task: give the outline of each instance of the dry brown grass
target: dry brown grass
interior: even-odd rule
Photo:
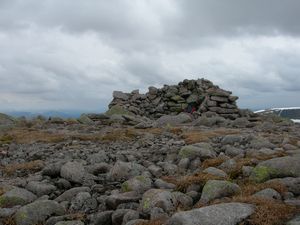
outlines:
[[[294,216],[297,211],[296,207],[289,205],[282,203],[284,202],[273,200],[267,199],[259,197],[248,196],[246,197],[235,197],[231,200],[234,202],[240,202],[252,204],[256,206],[255,212],[250,217],[247,224],[252,225],[278,225],[285,224],[285,222]]]
[[[211,131],[193,131],[183,132],[182,136],[186,143],[188,144],[192,144],[202,142],[206,142],[213,138],[221,136],[223,136],[231,134],[236,134],[240,132],[239,130],[233,129],[227,129],[221,128],[223,129],[218,129]]]
[[[25,129],[16,129],[10,131],[5,135],[0,138],[0,143],[2,139],[9,140],[10,143],[13,142],[20,144],[33,143],[39,142],[50,143],[56,143],[64,141],[67,138],[62,134],[56,134],[44,131]]]
[[[224,180],[225,178],[214,175],[201,172],[198,173],[193,175],[187,176],[184,177],[178,180],[176,184],[177,188],[177,190],[181,191],[185,191],[187,187],[191,185],[192,184],[197,184],[201,186],[204,186],[207,181],[210,180]]]
[[[240,184],[241,190],[242,188],[241,195],[244,196],[249,196],[257,192],[267,188],[271,188],[275,190],[281,194],[288,191],[287,187],[283,184],[279,182],[275,181],[271,181],[273,182],[261,183],[244,183]]]
[[[201,165],[202,168],[205,169],[211,167],[217,167],[222,164],[222,163],[226,161],[226,158],[224,157],[217,157],[219,158],[208,159],[204,160],[202,164]]]
[[[16,223],[13,217],[11,216],[12,217],[8,217],[6,218],[2,221],[3,225],[16,225]]]
[[[44,164],[44,162],[40,160],[35,160],[37,161],[33,161],[24,163],[19,163],[6,165],[3,169],[3,172],[8,175],[12,175],[16,172],[18,171],[27,172],[35,172],[39,171],[43,168]]]

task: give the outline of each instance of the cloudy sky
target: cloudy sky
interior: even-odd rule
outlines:
[[[300,0],[294,0],[182,0],[30,0],[0,0],[0,111],[15,110],[29,111],[46,110],[56,110],[103,111],[111,99],[112,90],[130,91],[137,88],[143,92],[151,85],[160,86],[164,84],[174,84],[186,78],[206,78],[240,96],[239,107],[254,109],[279,106],[300,106]]]

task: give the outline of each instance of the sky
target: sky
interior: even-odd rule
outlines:
[[[128,92],[137,88],[143,93],[147,91],[148,86],[161,86],[165,84],[175,84],[184,79],[206,78],[223,88],[232,91],[234,95],[239,96],[238,105],[242,108],[258,109],[276,107],[300,106],[300,0],[294,0],[165,0],[12,0],[0,0],[0,111],[33,111],[52,110],[67,111],[71,110],[100,112],[105,110],[112,97],[113,90]]]

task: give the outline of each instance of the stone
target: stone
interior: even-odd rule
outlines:
[[[221,143],[224,145],[231,145],[238,144],[242,143],[243,139],[243,137],[239,135],[227,135],[222,139]]]
[[[85,203],[88,199],[91,199],[91,196],[89,192],[81,192],[79,193],[72,199],[70,207],[70,210],[77,211],[81,210],[83,207]]]
[[[47,195],[53,192],[57,189],[54,185],[47,183],[45,183],[37,181],[32,181],[27,184],[26,189],[32,192],[38,196],[39,197],[44,196],[42,195]]]
[[[281,195],[275,190],[271,188],[267,188],[265,189],[264,189],[254,194],[253,196],[258,197],[266,198],[271,199],[281,200]]]
[[[138,202],[141,198],[142,197],[135,192],[126,192],[124,193],[119,193],[113,194],[107,197],[106,201],[106,205],[111,209],[116,209],[120,204],[132,202]]]
[[[91,191],[89,187],[77,187],[70,189],[66,191],[55,199],[55,201],[60,202],[67,201],[71,201],[71,199],[79,193],[82,192],[89,192]]]
[[[169,183],[161,179],[156,179],[154,183],[155,187],[162,189],[175,189],[176,187],[176,185],[171,183]]]
[[[86,172],[82,164],[77,162],[68,162],[62,166],[61,169],[60,173],[61,177],[62,177],[71,182],[78,183],[82,183],[84,182],[84,178],[86,174]]]
[[[105,151],[102,150],[94,154],[89,155],[87,159],[87,160],[90,164],[94,164],[99,163],[109,162],[109,159]]]
[[[108,176],[109,179],[115,181],[123,181],[132,178],[132,177],[141,175],[146,169],[145,167],[141,165],[134,162],[127,162],[117,161],[114,166],[110,169]]]
[[[151,189],[152,185],[152,181],[150,178],[143,176],[137,176],[135,177],[130,179],[124,182],[121,186],[121,190],[124,192],[128,192],[133,191],[139,193],[143,193],[148,190]]]
[[[55,224],[56,225],[84,225],[84,223],[82,221],[78,220],[74,220],[70,221],[61,221]]]
[[[209,167],[205,169],[204,168],[203,173],[207,173],[213,175],[225,178],[228,176],[224,171],[214,167]]]
[[[201,159],[205,159],[214,158],[216,157],[216,153],[215,152],[209,144],[205,143],[200,143],[202,144],[195,145],[191,145],[185,146],[181,148],[178,154],[179,158],[188,158],[191,160],[192,160],[198,157]]]
[[[122,224],[124,225],[128,223],[130,221],[139,219],[140,216],[138,211],[134,210],[130,210],[128,211],[124,214]]]
[[[31,192],[25,189],[16,187],[13,187],[13,188],[2,195],[0,197],[0,206],[1,208],[12,207],[18,205],[24,205],[32,202],[37,199],[37,196]]]
[[[65,212],[64,208],[59,204],[55,201],[47,200],[43,200],[39,201],[36,201],[20,208],[17,212],[14,217],[17,225],[31,225],[39,223],[45,223],[47,219],[51,216],[56,215],[63,215]]]
[[[232,183],[228,181],[216,180],[210,180],[208,181],[207,181],[203,188],[201,196],[200,202],[205,203],[207,203],[215,199],[221,198],[224,197],[228,197],[238,193],[240,193],[241,189],[240,188],[237,184]]]
[[[134,211],[130,209],[118,209],[114,211],[112,215],[112,225],[121,225],[123,223],[123,219],[126,213],[131,212],[129,211]]]
[[[169,191],[161,189],[151,189],[144,193],[140,206],[141,206],[141,210],[145,213],[150,214],[152,208],[156,207],[161,208],[166,212],[170,212],[175,210],[176,208],[176,199],[174,195]]]
[[[144,193],[142,200],[140,204],[140,208],[144,213],[149,214],[150,214],[152,209],[156,207],[161,208],[164,212],[168,213],[173,212],[175,211],[177,206],[180,205],[184,208],[191,207],[193,203],[193,201],[191,197],[182,193],[178,192],[172,192],[167,190],[159,189],[151,189]]]
[[[218,225],[216,224],[223,225],[236,225],[243,221],[243,220],[247,218],[254,213],[254,206],[249,204],[239,203],[223,203],[221,204],[213,205],[192,210],[175,213],[164,225]]]
[[[64,163],[62,162],[58,162],[54,163],[46,164],[42,171],[42,174],[46,176],[55,177],[56,177],[60,176],[60,172],[61,168],[62,167]]]
[[[288,191],[294,194],[295,195],[300,195],[300,177],[296,178],[291,177],[287,177],[285,178],[280,178],[274,179],[267,181],[267,183],[272,182],[279,182],[283,184],[283,185],[287,187]]]
[[[15,126],[16,120],[12,117],[2,113],[0,113],[0,130],[5,130],[11,128]]]
[[[243,154],[244,152],[242,149],[231,146],[226,146],[225,149],[225,154],[228,156],[233,157]]]
[[[122,100],[127,101],[129,98],[130,97],[126,94],[120,91],[114,91],[113,94],[113,98],[121,99]]]
[[[111,108],[104,114],[108,116],[117,115],[134,115],[134,114],[130,112],[123,107],[118,105],[115,105],[111,107]]]
[[[162,175],[162,168],[158,166],[154,165],[152,165],[148,167],[148,169],[153,176],[157,177],[161,177]]]
[[[276,146],[266,139],[262,137],[257,137],[255,138],[251,141],[249,146],[254,149],[268,148],[273,149],[276,147]]]
[[[192,120],[191,116],[185,113],[181,113],[178,115],[173,116],[171,115],[165,115],[156,120],[156,122],[157,126],[161,127],[162,126],[174,126],[190,122],[192,122]]]
[[[112,215],[114,211],[102,211],[104,212],[95,213],[97,214],[93,215],[92,220],[92,224],[97,225],[111,225],[112,223]]]
[[[272,158],[274,159],[267,160],[260,163],[254,168],[251,174],[250,178],[254,181],[259,182],[263,182],[273,178],[295,177],[300,177],[300,156],[296,157],[286,156],[287,157]]]
[[[83,114],[76,120],[82,124],[89,125],[93,125],[94,123],[94,121],[87,116],[88,115]]]
[[[300,225],[300,216],[296,216],[296,217],[287,222],[286,225]]]

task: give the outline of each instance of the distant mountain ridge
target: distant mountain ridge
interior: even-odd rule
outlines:
[[[9,111],[4,113],[14,117],[22,117],[31,118],[41,115],[45,117],[52,117],[71,118],[78,118],[84,112],[82,111],[44,111],[36,112],[18,111]]]

